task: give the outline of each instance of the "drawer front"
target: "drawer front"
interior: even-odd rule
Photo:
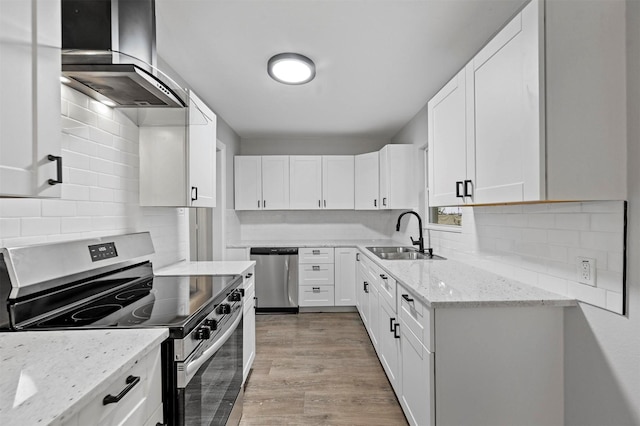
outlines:
[[[303,286],[314,285],[333,285],[335,280],[334,275],[334,264],[323,264],[319,263],[317,264],[303,264],[299,265],[299,285]]]
[[[331,285],[320,285],[316,286],[306,286],[300,288],[299,297],[299,306],[303,307],[320,306],[334,306],[334,287]]]
[[[435,352],[432,329],[433,321],[433,311],[424,305],[407,292],[401,287],[399,287],[400,301],[400,317],[409,329],[415,336],[425,347],[428,351]],[[412,302],[406,299],[414,299]]]
[[[379,288],[380,294],[388,303],[392,309],[395,314],[396,312],[396,302],[397,298],[396,295],[396,280],[385,273],[378,269],[377,272],[379,277],[378,281],[380,284]]]
[[[334,248],[325,248],[300,248],[298,252],[299,259],[299,263],[316,263],[314,264],[323,263],[327,263],[334,264]]]

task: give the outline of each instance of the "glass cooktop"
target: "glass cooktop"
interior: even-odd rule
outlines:
[[[11,307],[15,320],[16,328],[25,329],[95,328],[168,327],[173,336],[186,334],[218,304],[224,300],[229,292],[241,281],[240,276],[188,276],[156,277],[152,275],[151,266],[143,265],[138,267],[95,279],[57,292],[14,303]]]

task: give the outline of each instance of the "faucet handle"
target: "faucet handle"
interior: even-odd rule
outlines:
[[[420,245],[421,241],[419,240],[414,240],[410,235],[410,239],[413,245]]]

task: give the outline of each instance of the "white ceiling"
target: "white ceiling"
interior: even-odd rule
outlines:
[[[524,0],[156,0],[158,54],[194,89],[197,94],[243,138],[290,136],[324,136],[392,137],[423,107],[428,100],[521,6]],[[296,52],[308,56],[316,62],[317,76],[312,82],[301,86],[290,86],[277,83],[268,76],[265,65],[271,56],[283,52]]]

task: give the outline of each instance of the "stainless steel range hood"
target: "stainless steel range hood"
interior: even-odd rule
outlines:
[[[125,108],[172,107],[186,107],[187,92],[168,76],[156,68],[155,21],[155,0],[62,0],[62,75],[66,77],[65,84],[109,106]]]

